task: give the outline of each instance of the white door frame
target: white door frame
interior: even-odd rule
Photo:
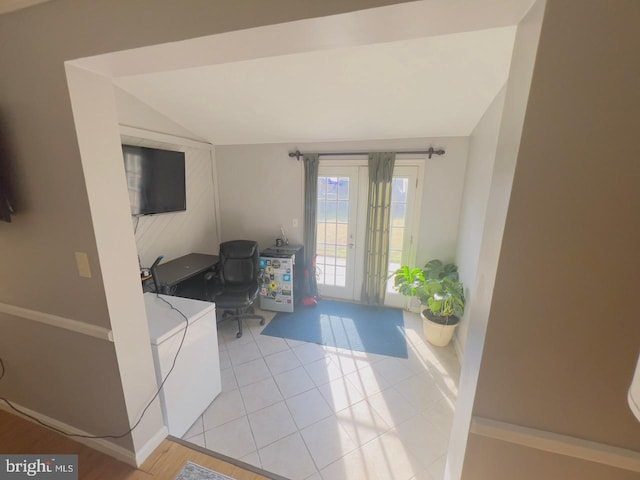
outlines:
[[[362,247],[363,242],[360,238],[361,233],[358,233],[358,228],[362,214],[362,209],[364,205],[362,199],[362,165],[348,161],[333,159],[328,161],[322,160],[319,166],[319,176],[341,175],[330,169],[345,169],[347,174],[354,176],[356,191],[350,190],[349,234],[354,236],[350,243],[353,243],[353,247],[347,250],[347,266],[346,284],[345,288],[322,285],[318,285],[319,292],[324,296],[348,300],[355,300],[360,297],[361,274],[359,270],[363,258]]]

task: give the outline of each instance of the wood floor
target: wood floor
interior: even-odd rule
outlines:
[[[164,441],[139,469],[130,466],[115,459],[14,415],[0,410],[0,454],[78,454],[79,472],[79,480],[129,480],[162,479],[173,480],[187,460],[205,467],[239,480],[268,480],[268,478],[249,471],[168,440]]]

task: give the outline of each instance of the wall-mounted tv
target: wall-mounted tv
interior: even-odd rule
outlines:
[[[123,155],[132,215],[145,215],[181,211],[186,211],[185,162],[185,152],[172,151],[127,145],[122,145]]]

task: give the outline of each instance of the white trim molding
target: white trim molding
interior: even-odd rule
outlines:
[[[2,303],[0,303],[0,312],[5,314],[30,320],[51,326],[68,330],[80,334],[94,337],[106,341],[113,342],[113,335],[111,330],[106,328],[71,319],[50,314]]]
[[[181,146],[204,150],[213,150],[213,145],[212,144],[188,138],[166,133],[143,129],[138,127],[134,127],[120,124],[119,128],[121,136],[135,137],[164,143],[176,144]]]
[[[218,173],[218,166],[215,147],[212,146],[210,150],[211,163],[212,169],[212,183],[213,187],[214,203],[214,207],[216,230],[216,241],[218,245],[222,242],[222,233],[220,209]]]
[[[97,438],[69,437],[73,440],[135,467],[139,467],[144,461],[160,444],[168,435],[168,431],[165,425],[136,453],[105,439]],[[55,428],[74,435],[93,435],[91,434],[55,419],[20,405],[14,404],[14,406],[29,415],[42,422]],[[34,420],[24,415],[20,415],[12,409],[4,402],[0,402],[0,409],[20,417],[37,424]]]
[[[144,462],[161,444],[169,435],[168,429],[165,425],[153,435],[135,454],[135,463],[131,464],[139,468]]]
[[[474,416],[472,419],[470,431],[474,434],[551,453],[567,456],[626,470],[640,473],[640,452],[555,433]]]

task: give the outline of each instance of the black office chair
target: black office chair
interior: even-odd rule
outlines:
[[[207,285],[207,295],[210,301],[215,302],[218,316],[222,310],[221,320],[236,319],[238,323],[237,339],[241,337],[243,333],[242,321],[247,318],[260,319],[260,325],[264,325],[265,318],[254,313],[253,305],[259,293],[259,248],[257,242],[246,240],[227,241],[220,244],[219,262],[215,272],[206,273],[205,278]]]

